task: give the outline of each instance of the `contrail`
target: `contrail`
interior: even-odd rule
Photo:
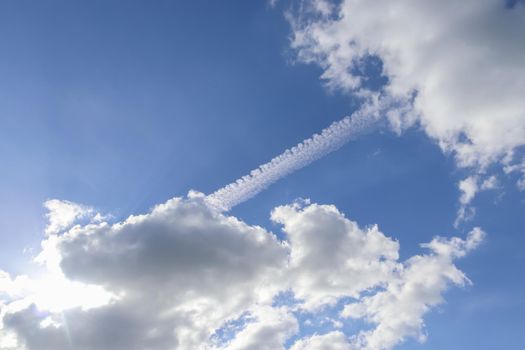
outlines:
[[[338,149],[352,139],[372,129],[379,117],[379,110],[373,106],[367,105],[351,115],[333,123],[318,134],[316,134],[274,158],[270,162],[263,164],[246,175],[208,195],[205,200],[210,205],[220,211],[228,211],[233,207],[253,197],[280,179]]]

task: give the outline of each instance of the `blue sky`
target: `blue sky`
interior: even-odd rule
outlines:
[[[292,25],[285,15],[296,16],[298,4],[281,1],[272,6],[264,1],[88,1],[7,1],[0,3],[0,159],[2,174],[0,181],[0,269],[15,277],[37,269],[31,259],[38,254],[47,222],[43,202],[53,198],[81,203],[111,216],[110,223],[125,220],[130,214],[141,214],[175,196],[185,196],[190,189],[209,194],[332,123],[357,110],[362,102],[355,94],[360,88],[347,88],[339,78],[321,78],[333,63],[300,58],[313,49],[300,43],[293,47],[294,37],[305,27]],[[451,141],[447,152],[441,145],[443,134],[430,127],[439,116],[423,117],[432,106],[421,92],[420,119],[399,134],[387,126],[347,144],[341,149],[288,176],[227,213],[251,225],[260,225],[285,240],[281,225],[269,219],[273,208],[307,197],[314,203],[335,205],[340,212],[363,227],[376,224],[385,235],[399,242],[401,261],[426,251],[419,246],[436,236],[464,238],[475,226],[488,233],[480,246],[454,263],[474,284],[445,291],[444,302],[424,316],[428,338],[423,344],[409,337],[395,349],[520,349],[521,315],[525,310],[524,196],[515,184],[520,178],[519,171],[504,172],[504,167],[520,163],[504,164],[503,154],[511,149],[519,155],[524,146],[519,140],[504,149],[495,148],[488,163],[461,165],[458,140]],[[478,176],[480,183],[490,175],[498,177],[496,188],[479,192],[466,206],[475,209],[475,215],[454,225],[460,205],[458,183],[469,176]],[[476,128],[465,128],[471,145],[487,150],[484,137],[467,133]],[[514,126],[499,121],[499,114],[488,122],[524,130],[525,109]],[[523,18],[524,6],[516,4],[516,18]],[[494,98],[512,106],[514,100]],[[486,155],[474,150],[481,160]],[[324,333],[321,327],[310,332]]]

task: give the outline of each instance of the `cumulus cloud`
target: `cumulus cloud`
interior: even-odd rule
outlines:
[[[400,130],[416,123],[448,153],[452,153],[460,166],[473,168],[482,172],[492,164],[502,161],[515,163],[514,156],[525,144],[525,100],[522,93],[525,89],[525,42],[522,37],[525,32],[525,5],[520,1],[509,7],[508,2],[497,0],[437,1],[433,2],[413,0],[388,1],[344,0],[337,4],[324,0],[303,1],[300,10],[288,15],[293,26],[292,47],[297,51],[299,60],[319,64],[323,69],[322,78],[329,87],[348,91],[361,96],[379,94],[384,98],[402,101],[403,106],[410,106],[410,112],[400,114],[394,111],[387,116],[393,126]],[[363,68],[372,56],[381,60],[382,74],[388,81],[377,92],[368,87]]]
[[[358,302],[346,305],[342,312],[342,317],[363,318],[372,323],[377,325],[374,330],[360,332],[355,340],[355,347],[361,349],[390,349],[408,336],[424,341],[426,336],[423,330],[424,325],[423,316],[428,310],[442,302],[442,293],[447,289],[449,282],[460,286],[470,282],[461,271],[451,263],[454,258],[461,257],[479,245],[485,234],[480,228],[476,228],[468,234],[466,241],[456,238],[449,239],[437,238],[422,246],[431,249],[431,255],[417,256],[410,258],[389,282],[385,289],[373,295],[364,297]]]
[[[297,204],[278,207],[272,211],[272,220],[283,225],[283,229],[292,248],[289,261],[288,279],[295,296],[304,301],[303,308],[313,308],[334,303],[343,296],[358,297],[362,291],[378,286],[388,281],[392,273],[397,267],[399,244],[394,240],[383,235],[376,226],[363,229],[356,223],[349,220],[333,206],[312,204],[305,207]]]
[[[97,286],[116,296],[105,305],[96,309],[66,308],[64,320],[53,314],[43,316],[40,308],[32,306],[19,312],[9,313],[4,317],[4,327],[15,331],[28,349],[42,349],[42,339],[47,339],[52,349],[162,349],[176,346],[182,349],[194,349],[205,343],[211,331],[219,327],[225,320],[236,317],[250,306],[270,297],[286,258],[286,247],[261,228],[249,226],[232,217],[225,217],[211,211],[203,204],[202,197],[189,200],[174,199],[156,207],[148,214],[130,217],[125,221],[114,224],[103,222],[74,227],[60,236],[55,235],[45,241],[43,253],[46,261],[58,261],[64,274],[71,281]],[[39,327],[40,322],[46,317],[53,317],[53,326]],[[65,291],[57,289],[58,296],[68,297]]]
[[[304,203],[295,203],[275,208],[272,213],[272,221],[282,224],[285,237],[282,241],[262,227],[249,225],[234,217],[225,215],[207,205],[204,195],[193,192],[186,198],[175,198],[155,207],[147,214],[132,216],[121,222],[100,221],[94,214],[86,223],[67,222],[70,228],[58,233],[47,233],[36,261],[45,267],[46,273],[36,276],[13,276],[0,271],[0,350],[36,350],[198,349],[221,350],[261,349],[386,349],[408,337],[419,336],[424,314],[441,300],[441,295],[450,283],[461,285],[468,280],[453,264],[454,259],[463,256],[480,242],[483,235],[480,230],[471,233],[466,240],[438,238],[425,245],[432,253],[414,257],[405,262],[399,261],[399,243],[380,232],[377,226],[363,227],[348,219],[333,206]],[[328,308],[342,308],[341,301],[355,301],[335,313],[328,323],[332,329],[322,335],[302,334],[300,314],[316,314]],[[370,333],[346,334],[341,331],[342,322],[352,317],[365,319],[376,326]],[[407,315],[401,323],[391,317],[402,312]],[[289,293],[293,297],[286,302],[278,302],[280,296]],[[384,332],[398,326],[396,333]]]

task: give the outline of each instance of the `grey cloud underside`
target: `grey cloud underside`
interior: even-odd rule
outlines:
[[[195,290],[195,286],[210,288],[218,288],[217,281],[222,280],[226,286],[250,281],[251,276],[261,275],[260,269],[275,268],[281,265],[285,258],[285,249],[279,245],[273,236],[269,235],[261,228],[248,226],[232,217],[226,218],[221,217],[196,202],[177,203],[176,199],[154,210],[151,214],[131,218],[121,225],[96,225],[73,233],[61,241],[62,261],[61,265],[65,273],[71,277],[112,288],[117,286],[130,287],[137,285],[160,289],[169,284],[179,287],[181,293],[187,290]],[[228,271],[235,271],[235,274],[224,274]]]
[[[39,308],[30,302],[24,304],[31,296],[18,295],[10,290],[18,283],[7,275],[0,275],[0,350],[48,350],[193,349],[225,350],[258,349],[285,349],[286,340],[298,334],[300,324],[295,312],[315,314],[345,297],[353,297],[357,304],[348,305],[340,315],[340,319],[363,318],[376,327],[374,334],[365,333],[338,335],[326,334],[326,339],[342,338],[347,349],[389,349],[405,337],[419,336],[422,331],[424,314],[439,301],[441,294],[452,284],[464,284],[466,278],[453,266],[453,260],[474,248],[481,239],[482,233],[473,234],[466,239],[437,239],[426,245],[432,253],[414,257],[406,262],[398,261],[399,243],[379,232],[376,226],[364,229],[346,218],[334,206],[295,204],[279,207],[272,212],[272,220],[283,225],[287,240],[281,242],[271,233],[260,227],[248,225],[234,217],[224,215],[209,207],[203,195],[192,194],[188,199],[176,198],[154,208],[150,213],[131,217],[120,223],[94,222],[84,226],[74,226],[63,233],[47,237],[44,246],[44,256],[51,257],[54,250],[58,255],[61,269],[68,279],[102,287],[114,296],[109,302],[89,309],[77,307],[56,311]],[[408,323],[396,327],[397,338],[388,337],[382,330],[387,324],[389,330],[396,325],[388,315],[380,315],[361,295],[364,291],[379,298],[385,309],[398,311],[413,302],[419,311],[412,313]],[[244,315],[250,315],[245,323],[228,338],[217,342],[217,332]],[[312,345],[323,340],[303,335],[293,349],[323,349]],[[284,292],[291,292],[296,300],[281,306],[273,305],[274,298]],[[419,283],[426,298],[400,292],[412,283]],[[436,273],[432,283],[418,282],[418,278],[431,269]],[[13,347],[13,338],[19,344]]]

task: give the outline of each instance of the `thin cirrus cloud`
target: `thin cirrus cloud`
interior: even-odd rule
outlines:
[[[437,238],[422,246],[430,252],[399,261],[399,243],[381,232],[377,226],[363,228],[347,218],[333,206],[301,202],[274,208],[271,219],[282,225],[285,236],[283,242],[261,227],[249,225],[235,217],[226,215],[209,206],[204,195],[192,191],[187,198],[175,198],[155,207],[151,212],[114,223],[92,219],[81,224],[70,222],[70,227],[45,236],[37,261],[45,267],[46,273],[38,277],[0,275],[0,350],[143,349],[198,349],[221,350],[260,349],[320,349],[331,345],[334,338],[339,339],[341,349],[388,349],[409,337],[424,338],[424,314],[442,301],[442,293],[452,285],[463,285],[470,282],[454,265],[454,260],[470,252],[482,241],[484,233],[476,228],[465,238]],[[333,310],[333,329],[322,336],[301,333],[301,315],[310,315],[314,319],[319,311]],[[361,319],[373,326],[351,334],[345,334],[335,326],[353,318]],[[277,302],[287,292],[294,296],[287,303]],[[54,295],[53,303],[46,303],[45,295]],[[406,315],[401,322],[397,316],[400,311]],[[92,208],[79,205],[91,214]],[[419,285],[417,294],[412,286]]]
[[[354,138],[372,129],[375,123],[379,119],[381,108],[376,99],[375,103],[368,103],[353,114],[333,123],[328,127],[277,156],[267,163],[263,164],[246,175],[210,194],[206,199],[210,205],[220,210],[226,211],[239,204],[253,197],[275,182],[323,157],[331,152],[335,151]]]
[[[350,141],[376,129],[382,124],[383,114],[390,115],[395,114],[399,116],[408,113],[406,104],[383,97],[369,95],[363,102],[360,108],[351,115],[333,123],[319,133],[304,140],[295,146],[286,150],[268,162],[261,165],[246,175],[208,195],[206,199],[209,205],[223,211],[228,211],[233,207],[253,197],[277,181],[338,149]]]
[[[448,154],[454,155],[458,165],[472,170],[478,181],[483,182],[493,175],[486,175],[493,165],[502,165],[505,173],[518,172],[524,177],[516,183],[521,190],[525,179],[523,151],[525,144],[525,100],[522,95],[525,90],[525,44],[521,34],[525,32],[525,5],[521,2],[511,3],[499,0],[436,1],[432,2],[412,0],[388,1],[344,0],[337,4],[324,0],[303,1],[299,11],[289,13],[288,18],[293,27],[292,46],[296,51],[299,61],[320,65],[323,70],[321,78],[329,87],[360,95],[379,94],[383,97],[400,101],[412,111],[403,114],[391,113],[387,116],[392,127],[399,132],[416,124]],[[371,56],[381,60],[383,76],[389,79],[379,92],[368,89],[361,68]],[[459,221],[468,217],[469,205],[476,193],[474,192],[466,203],[463,199],[458,214]]]

